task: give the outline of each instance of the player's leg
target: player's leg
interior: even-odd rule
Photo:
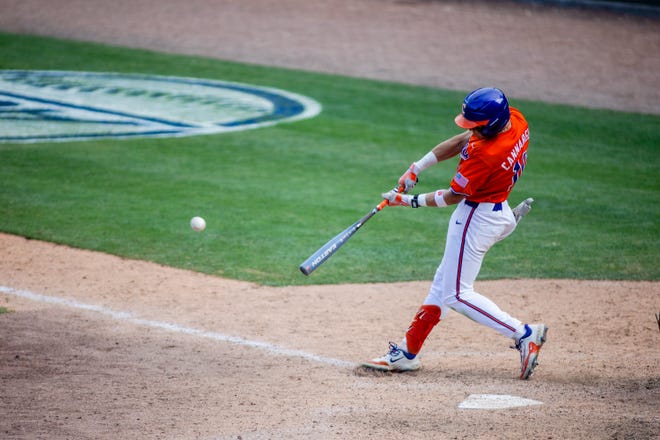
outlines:
[[[446,311],[443,307],[442,303],[444,296],[442,290],[445,267],[446,256],[454,253],[450,250],[454,243],[449,238],[453,224],[460,223],[457,219],[464,216],[455,214],[460,208],[460,204],[452,215],[450,222],[448,236],[445,247],[445,254],[435,274],[430,292],[426,299],[413,318],[411,323],[399,344],[390,342],[390,351],[383,356],[361,363],[365,367],[387,371],[405,371],[418,369],[421,365],[417,357],[427,337]]]
[[[506,203],[501,210],[492,211],[492,205],[482,205],[474,207],[463,205],[457,212],[456,218],[450,225],[441,276],[436,278],[441,284],[434,282],[429,296],[440,298],[435,301],[460,313],[479,323],[489,327],[508,337],[521,337],[525,330],[522,323],[499,308],[493,301],[474,291],[474,284],[487,251],[497,242],[509,235],[515,228],[516,224],[513,214]]]
[[[454,212],[450,220],[443,259],[437,270],[428,297],[415,315],[400,344],[390,343],[390,351],[383,356],[361,364],[366,367],[388,371],[398,370],[403,371],[415,370],[421,367],[417,357],[427,337],[449,307],[484,325],[491,327],[508,337],[514,338],[518,347],[521,340],[539,337],[529,334],[530,328],[500,309],[494,302],[473,290],[473,284],[479,272],[483,258],[493,244],[505,238],[514,231],[517,220],[506,203],[501,211],[494,215],[490,212],[477,214],[475,208],[460,204]],[[525,363],[523,359],[523,374],[525,369]]]
[[[376,369],[389,371],[396,370],[409,370],[421,368],[417,357],[426,339],[447,309],[444,305],[445,297],[445,280],[454,278],[452,274],[454,270],[452,260],[459,246],[462,226],[468,219],[470,211],[463,204],[459,204],[454,211],[450,219],[444,253],[441,263],[436,271],[429,294],[424,302],[415,315],[402,340],[399,344],[390,343],[390,351],[383,356],[371,360],[362,364],[363,366]]]
[[[442,309],[438,302],[434,302],[434,298],[428,297],[425,303],[421,306],[414,316],[399,345],[391,342],[389,352],[382,356],[372,359],[361,364],[364,367],[385,371],[409,371],[419,369],[421,364],[417,356],[425,340],[433,328],[440,320],[442,313]],[[442,282],[436,280],[442,277],[442,268],[443,264],[442,262],[436,272],[434,284]]]
[[[469,317],[474,320],[497,331],[505,336],[513,338],[521,356],[520,379],[528,379],[537,365],[538,354],[546,338],[547,327],[542,324],[527,325],[503,311],[492,301],[474,290],[473,286],[486,253],[492,245],[510,235],[520,217],[516,218],[505,203],[501,215],[488,211],[474,211],[471,218],[461,233],[461,247],[452,247],[442,260],[445,264],[443,276],[438,278],[444,283],[441,291],[444,296],[442,302],[443,307],[450,307],[454,310]],[[449,274],[455,274],[452,281]]]
[[[436,305],[426,304],[421,306],[415,315],[400,344],[390,343],[390,349],[385,355],[362,363],[362,366],[383,371],[408,371],[420,369],[421,364],[417,356],[421,348],[423,343],[433,328],[440,321],[441,309]]]

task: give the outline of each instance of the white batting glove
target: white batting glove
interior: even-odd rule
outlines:
[[[388,201],[390,206],[411,206],[414,208],[419,208],[420,206],[417,200],[419,196],[417,194],[412,196],[407,194],[400,194],[396,189],[393,190],[382,194],[383,198]]]
[[[406,194],[412,189],[413,189],[418,181],[418,175],[420,171],[416,163],[413,163],[405,173],[399,178],[398,182],[398,186],[403,189],[403,193]]]
[[[522,218],[522,217],[526,215],[532,208],[531,204],[533,203],[534,199],[532,198],[528,198],[512,209],[516,222],[517,224]]]
[[[400,194],[397,190],[393,190],[382,194],[383,198],[389,201],[389,206],[411,206],[413,196],[404,194]]]

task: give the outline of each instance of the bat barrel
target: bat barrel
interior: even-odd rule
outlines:
[[[307,276],[308,276],[312,273],[315,268],[316,267],[312,268],[313,267],[309,264],[303,263],[299,268],[302,273]]]
[[[299,268],[303,274],[308,275],[310,274],[318,267],[335,253],[362,225],[364,219],[361,219],[331,239],[301,264]]]
[[[300,271],[305,275],[309,275],[318,267],[337,251],[352,235],[356,233],[359,228],[378,212],[388,205],[388,200],[384,200],[363,217],[352,225],[334,237],[319,249],[299,266]]]

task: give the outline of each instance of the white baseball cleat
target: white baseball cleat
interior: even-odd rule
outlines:
[[[376,358],[361,364],[362,367],[383,371],[411,371],[421,369],[421,364],[419,360],[416,356],[406,352],[398,347],[395,343],[390,342],[390,351],[382,357]]]
[[[514,208],[512,210],[517,224],[531,209],[531,205],[535,200],[532,198],[528,198],[522,202]]]
[[[520,351],[521,359],[521,368],[520,379],[526,380],[530,377],[538,364],[537,360],[540,350],[546,339],[546,334],[549,328],[543,324],[527,325],[526,323],[525,327],[527,331],[526,335],[524,336],[516,342],[515,348]]]

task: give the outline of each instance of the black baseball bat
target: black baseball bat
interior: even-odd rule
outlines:
[[[320,248],[301,264],[299,268],[303,274],[308,276],[335,253],[344,244],[371,218],[389,204],[389,200],[384,200],[364,216],[353,224],[330,240]]]

